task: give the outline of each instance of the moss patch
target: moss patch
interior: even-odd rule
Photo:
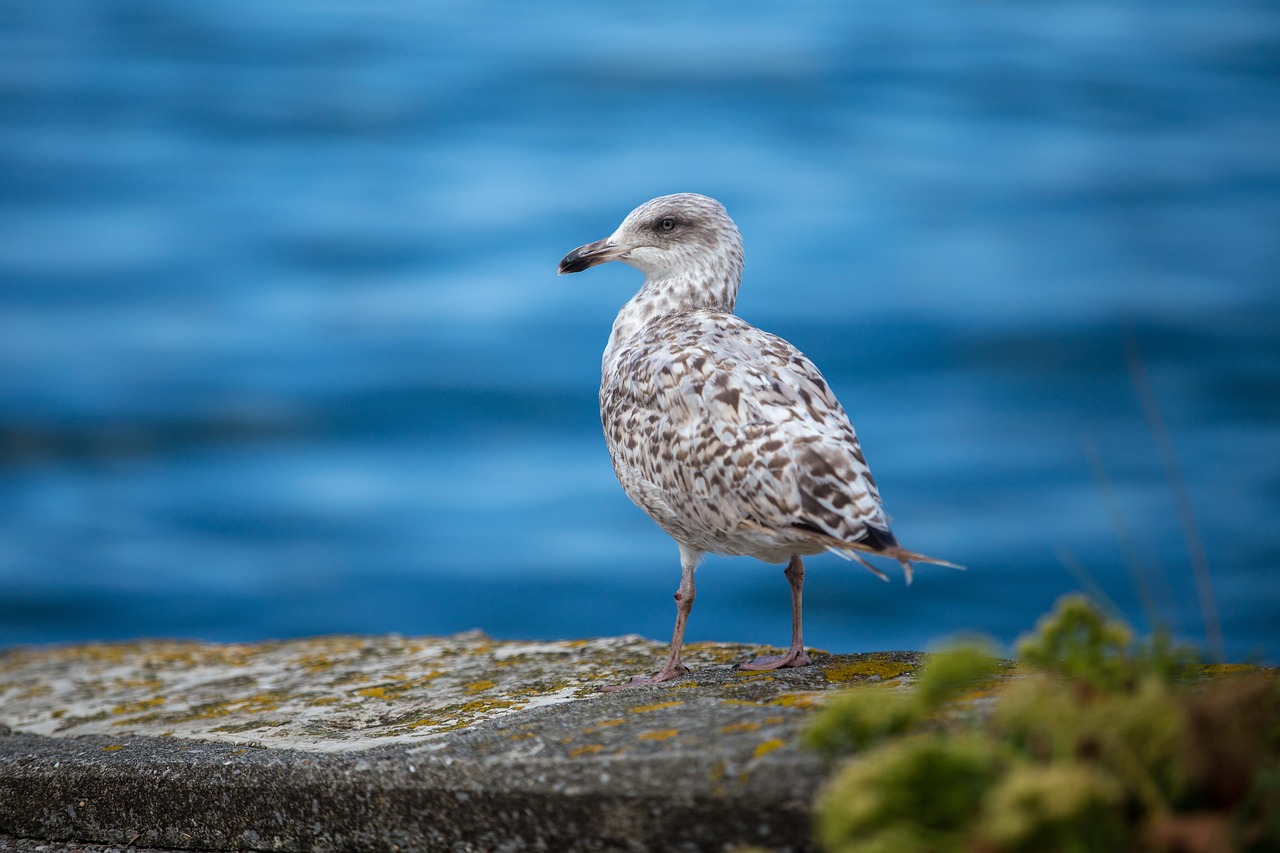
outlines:
[[[879,851],[990,851],[994,853],[1112,850],[1164,853],[1171,851],[1243,851],[1280,849],[1280,687],[1272,673],[1237,667],[1198,668],[1187,663],[1188,653],[1160,637],[1139,642],[1127,626],[1106,618],[1082,598],[1067,597],[1018,645],[1027,663],[1014,680],[981,646],[965,645],[931,657],[909,690],[851,690],[829,702],[807,731],[807,742],[830,756],[859,755],[832,779],[817,807],[817,828],[824,848],[842,853],[875,853]]]

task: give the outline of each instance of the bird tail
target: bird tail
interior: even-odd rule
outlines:
[[[877,542],[873,544],[867,542],[843,540],[813,531],[809,536],[816,542],[826,546],[828,550],[847,560],[856,560],[886,583],[889,579],[885,573],[866,560],[863,554],[868,554],[896,559],[903,567],[906,584],[911,585],[913,578],[913,562],[929,563],[964,571],[964,566],[905,549],[892,540],[892,544]]]

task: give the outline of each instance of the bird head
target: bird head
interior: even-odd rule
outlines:
[[[605,262],[619,260],[643,272],[649,280],[691,276],[719,279],[729,276],[735,288],[741,275],[742,261],[742,241],[737,227],[719,202],[706,196],[690,193],[681,193],[659,197],[644,203],[631,212],[610,236],[574,249],[559,262],[559,274],[574,273]]]

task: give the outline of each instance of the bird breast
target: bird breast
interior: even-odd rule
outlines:
[[[656,317],[615,349],[605,365],[600,392],[602,425],[615,471],[627,495],[674,538],[700,550],[754,556],[778,563],[794,553],[816,553],[801,535],[806,528],[842,539],[860,539],[867,523],[888,524],[850,421],[813,363],[786,341],[755,328],[731,314],[711,311]]]

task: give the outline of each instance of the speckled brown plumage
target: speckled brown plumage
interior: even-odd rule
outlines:
[[[603,359],[599,409],[614,470],[626,494],[679,544],[683,570],[671,656],[657,676],[636,683],[661,682],[680,675],[679,648],[694,592],[693,572],[704,553],[752,556],[768,562],[786,562],[793,595],[793,643],[787,655],[746,664],[751,668],[805,665],[800,629],[801,556],[829,550],[861,561],[883,579],[884,574],[860,558],[863,552],[897,558],[911,580],[911,560],[944,563],[899,547],[851,422],[814,363],[787,341],[754,327],[732,314],[742,271],[742,242],[737,228],[718,201],[692,193],[655,198],[634,210],[610,237],[575,249],[560,263],[560,272],[577,272],[604,261],[622,260],[647,274],[643,287],[618,313]]]
[[[845,542],[863,539],[869,526],[888,532],[888,522],[850,421],[813,363],[784,340],[756,329],[730,313],[697,311],[654,318],[620,349],[604,373],[600,394],[601,416],[613,465],[625,492],[675,539],[699,551],[756,557],[771,562],[786,562],[794,553],[817,553],[828,546],[813,538],[814,531]]]

